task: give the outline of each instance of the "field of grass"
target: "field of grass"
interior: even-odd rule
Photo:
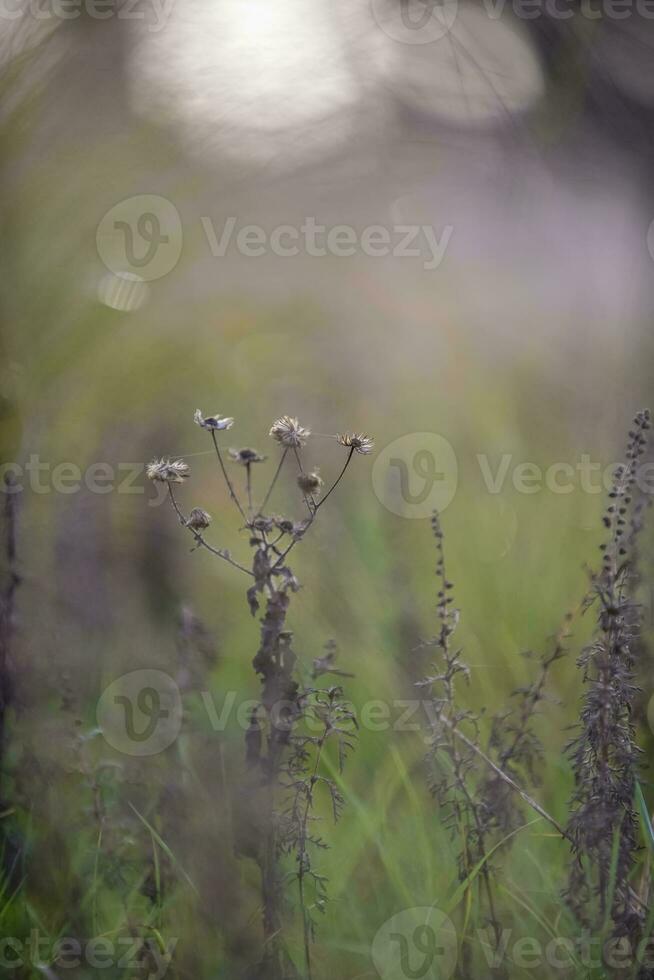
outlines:
[[[514,270],[453,258],[443,278],[363,259],[210,264],[198,217],[215,209],[249,214],[251,185],[232,164],[202,169],[162,130],[112,117],[101,127],[88,111],[52,132],[50,93],[35,86],[32,100],[4,119],[3,298],[0,340],[0,470],[23,488],[3,510],[2,600],[12,617],[0,617],[0,706],[6,707],[0,764],[0,975],[24,979],[279,980],[266,956],[283,949],[287,980],[407,980],[653,977],[654,968],[600,959],[600,945],[620,939],[611,907],[588,930],[562,896],[575,858],[553,823],[523,801],[515,825],[489,834],[480,860],[463,824],[452,834],[429,787],[430,699],[416,683],[441,669],[439,647],[426,645],[440,630],[431,506],[440,508],[451,594],[460,616],[453,642],[471,673],[456,677],[456,709],[474,711],[481,745],[488,743],[493,718],[530,685],[570,614],[565,654],[553,664],[531,723],[544,751],[526,790],[556,823],[567,826],[575,776],[567,752],[587,689],[576,660],[596,631],[598,608],[579,609],[601,562],[606,494],[598,480],[624,453],[626,432],[636,411],[651,403],[652,328],[632,320],[606,328],[534,303]],[[207,538],[249,567],[253,549],[227,491],[208,434],[192,423],[196,408],[237,420],[221,437],[224,448],[251,446],[270,457],[261,469],[271,478],[280,451],[268,434],[273,420],[288,413],[313,430],[302,459],[330,486],[345,461],[335,433],[366,432],[376,439],[374,454],[357,456],[291,558],[298,583],[287,616],[300,686],[313,686],[312,665],[335,642],[339,674],[323,674],[319,685],[338,684],[359,728],[342,772],[333,738],[321,756],[312,830],[329,845],[312,854],[313,869],[326,878],[308,961],[293,853],[279,857],[281,928],[264,938],[260,848],[267,816],[246,764],[245,732],[261,686],[251,664],[260,644],[260,611],[251,616],[242,572],[194,544],[145,466],[155,457],[184,458],[191,475],[176,491],[183,512],[202,506],[214,517]],[[98,223],[116,202],[144,192],[168,195],[185,217],[184,249],[174,273],[149,284],[134,309],[108,301],[117,287],[95,247]],[[629,586],[641,610],[632,716],[642,757],[638,852],[624,875],[608,820],[609,892],[626,881],[637,898],[630,936],[650,937],[653,917],[650,895],[652,699],[652,521],[639,536],[638,577]],[[290,177],[253,177],[254,201],[267,219],[281,201],[314,193],[312,173]],[[458,470],[445,503],[437,487],[419,514],[413,503],[434,475],[420,469],[436,440],[450,445]],[[270,512],[297,520],[307,516],[293,465],[286,465],[270,500]],[[167,698],[162,728],[150,687],[163,683]],[[152,753],[128,729],[129,711],[137,734],[156,724]],[[344,799],[339,821],[332,821],[328,784]],[[404,510],[396,482],[403,462],[410,482]],[[581,476],[585,459],[593,465],[590,489]],[[439,171],[428,146],[420,165]],[[242,493],[244,470],[228,463]],[[378,195],[401,193],[404,177]],[[71,68],[65,98],[79,87]],[[17,555],[4,547],[13,526]],[[282,812],[286,791],[279,787],[274,806]]]
[[[21,494],[18,522],[19,586],[13,643],[17,698],[8,722],[6,759],[5,872],[0,913],[4,936],[26,939],[35,929],[44,939],[40,963],[14,969],[15,976],[157,976],[167,942],[174,944],[169,976],[205,978],[247,976],[262,955],[259,875],[243,816],[244,730],[236,707],[260,693],[251,665],[258,643],[258,623],[249,614],[240,573],[202,550],[193,552],[170,507],[155,506],[141,474],[138,493]],[[221,334],[197,327],[156,341],[153,321],[97,324],[94,344],[70,353],[66,371],[55,383],[34,377],[38,412],[18,406],[25,425],[24,446],[55,461],[144,462],[160,454],[185,455],[193,475],[178,493],[185,509],[201,504],[213,514],[212,540],[248,561],[248,546],[203,433],[191,421],[197,405],[237,417],[224,445],[251,445],[275,455],[266,430],[281,411],[295,412],[319,434],[362,428],[376,436],[377,452],[406,433],[435,432],[449,439],[459,463],[458,490],[442,516],[449,574],[461,619],[456,636],[471,671],[469,685],[458,682],[460,704],[480,712],[482,728],[534,674],[533,654],[546,653],[567,612],[577,607],[589,585],[584,565],[597,566],[604,493],[520,493],[509,480],[497,495],[485,489],[477,454],[487,454],[494,471],[503,453],[543,466],[577,461],[583,451],[605,464],[618,459],[633,403],[608,406],[603,395],[570,389],[562,376],[552,380],[548,398],[538,391],[544,375],[528,365],[483,376],[483,363],[456,343],[413,386],[394,363],[357,368],[343,356],[344,370],[334,376],[319,353],[328,323],[310,333],[304,309],[262,316],[251,310],[220,317]],[[373,491],[374,456],[358,457],[294,556],[293,568],[303,586],[291,603],[288,622],[305,681],[328,639],[337,642],[339,668],[356,676],[343,684],[360,723],[357,746],[340,775],[333,752],[323,762],[346,800],[343,815],[332,827],[328,806],[318,805],[328,849],[316,856],[316,868],[327,876],[328,901],[318,919],[312,954],[313,977],[374,978],[373,940],[386,921],[403,910],[435,906],[456,924],[460,976],[493,976],[492,945],[479,879],[462,889],[456,858],[461,843],[447,832],[426,781],[427,719],[413,684],[430,671],[430,652],[419,645],[436,633],[436,554],[428,520],[394,516]],[[549,824],[523,806],[523,824],[488,858],[496,884],[497,912],[509,946],[502,967],[511,976],[609,976],[577,958],[556,967],[515,942],[576,939],[582,931],[560,896],[571,864],[570,848]],[[97,702],[107,686],[126,672],[145,669],[165,671],[181,686],[184,711],[179,736],[157,754],[142,758],[111,748],[98,728]],[[564,825],[573,778],[562,749],[578,716],[582,686],[575,660],[593,629],[593,612],[573,618],[568,655],[555,665],[534,725],[545,749],[537,800]],[[141,936],[159,952],[139,966],[118,964],[101,949],[96,963],[64,968],[51,960],[54,941],[63,938],[122,940]],[[190,607],[211,635],[183,673],[177,624],[182,606]],[[301,915],[292,883],[288,888],[284,943],[303,976]],[[342,447],[316,435],[305,452],[327,479],[342,463]],[[274,510],[303,512],[291,472],[276,488]],[[641,743],[647,750],[651,737],[641,709],[638,720]],[[436,963],[424,976],[445,976]],[[646,568],[640,599],[647,604]],[[644,663],[638,680],[650,678]]]

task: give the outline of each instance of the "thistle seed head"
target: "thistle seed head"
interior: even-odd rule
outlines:
[[[273,424],[269,433],[278,443],[286,448],[300,448],[305,444],[311,433],[309,429],[301,426],[297,418],[292,417],[285,415],[276,420]]]
[[[337,441],[344,447],[352,449],[359,454],[366,455],[371,453],[374,448],[374,439],[363,433],[346,433],[337,435]]]
[[[173,460],[166,458],[155,459],[149,463],[146,469],[146,473],[148,478],[154,481],[166,483],[180,483],[189,476],[190,471],[188,465],[181,459]]]

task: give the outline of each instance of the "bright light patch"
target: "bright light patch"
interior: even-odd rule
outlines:
[[[158,32],[142,31],[131,57],[131,89],[137,109],[146,116],[176,123],[199,150],[213,148],[238,157],[265,158],[282,154],[303,157],[314,148],[342,140],[352,122],[346,110],[356,102],[359,93],[347,64],[340,37],[331,22],[329,6],[305,0],[186,0],[173,6],[168,23]]]

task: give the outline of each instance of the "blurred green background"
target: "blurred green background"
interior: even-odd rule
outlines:
[[[238,573],[201,551],[194,553],[168,505],[158,505],[141,469],[155,455],[183,455],[192,468],[179,500],[213,513],[212,541],[247,559],[248,551],[204,435],[192,422],[195,408],[236,417],[225,445],[251,445],[274,456],[267,432],[274,418],[290,412],[321,435],[360,429],[376,437],[376,455],[400,437],[436,432],[452,445],[458,465],[458,487],[443,515],[447,559],[461,621],[457,636],[472,674],[463,700],[489,718],[534,671],[524,651],[542,652],[582,595],[602,537],[603,494],[517,491],[509,479],[497,495],[485,488],[477,456],[547,467],[589,456],[604,467],[619,459],[629,421],[650,400],[652,369],[648,188],[641,155],[587,109],[601,83],[576,71],[591,57],[577,32],[547,50],[512,22],[487,57],[514,65],[515,96],[507,125],[485,88],[477,115],[457,102],[426,111],[421,101],[438,91],[438,58],[413,64],[366,57],[366,35],[336,24],[350,81],[323,94],[313,86],[309,64],[292,62],[283,22],[241,53],[288,112],[267,122],[268,106],[246,87],[216,40],[196,61],[202,20],[176,11],[166,29],[152,35],[122,20],[19,23],[8,24],[3,54],[1,451],[3,462],[41,462],[139,467],[132,492],[56,492],[44,474],[42,493],[27,485],[19,500],[19,588],[12,656],[16,695],[9,721],[5,870],[0,912],[3,936],[147,934],[177,941],[171,976],[219,979],[246,976],[260,944],[260,903],[255,862],[235,855],[235,816],[244,757],[243,732],[232,713],[225,731],[214,731],[205,703],[256,698],[259,686],[250,665],[259,641]],[[372,483],[376,456],[358,458],[293,559],[302,587],[288,617],[305,670],[333,638],[354,707],[415,697],[414,683],[431,668],[420,642],[435,632],[435,555],[428,520],[395,515]],[[341,780],[348,807],[338,825],[323,827],[331,849],[319,857],[331,895],[315,941],[315,977],[374,978],[370,944],[386,919],[404,908],[445,904],[457,888],[456,853],[425,786],[423,732],[363,729]],[[140,760],[113,750],[97,731],[96,706],[104,688],[127,671],[153,667],[180,679],[179,616],[188,606],[213,637],[182,685],[185,718],[177,741],[157,755]],[[442,265],[432,271],[410,257],[211,254],[205,223],[297,227],[308,214],[330,226],[452,225],[453,235]],[[503,922],[519,936],[577,935],[560,898],[570,853],[545,824],[525,828],[499,858]],[[161,195],[179,214],[178,261],[166,275],[127,280],[103,262],[95,237],[106,212],[137,195]],[[562,753],[582,692],[575,659],[593,623],[576,617],[568,657],[556,666],[539,730],[547,753],[538,799],[563,822],[572,778]],[[305,451],[326,479],[338,472],[342,449],[318,435]],[[487,976],[475,932],[484,915],[457,908],[460,941],[475,947],[476,976]],[[300,517],[301,503],[290,469],[276,489],[275,510]],[[14,975],[139,976],[128,968],[61,970],[40,965]],[[289,893],[289,949],[299,957],[299,924],[293,891]],[[651,567],[645,547],[642,592],[648,630]],[[511,44],[513,35],[532,54],[524,79]],[[510,976],[548,976],[547,969],[510,967]],[[651,669],[642,664],[643,706],[651,695]],[[650,731],[640,715],[644,748],[650,749]],[[303,27],[324,41],[324,24]],[[106,813],[99,833],[98,798]]]

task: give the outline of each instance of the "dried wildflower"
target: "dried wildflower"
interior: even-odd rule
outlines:
[[[230,417],[222,417],[218,414],[206,418],[202,416],[201,410],[197,409],[194,414],[194,420],[199,426],[208,430],[220,431],[231,428],[235,420]]]
[[[459,855],[459,869],[461,880],[465,879],[477,863],[482,861],[488,850],[486,803],[478,790],[485,774],[481,771],[479,741],[479,717],[471,711],[460,706],[455,685],[459,679],[469,680],[469,668],[461,658],[461,650],[451,641],[459,623],[459,612],[453,606],[452,585],[446,574],[442,529],[439,516],[435,511],[431,523],[437,551],[436,573],[438,584],[436,612],[439,628],[437,636],[428,644],[438,651],[434,674],[415,685],[431,692],[430,708],[431,734],[427,759],[430,789],[438,803],[445,823],[453,837],[459,836],[462,845]],[[496,910],[490,867],[484,864],[479,875],[486,895],[489,918],[498,946],[501,932]]]
[[[325,901],[323,879],[311,870],[308,845],[322,846],[308,831],[313,821],[313,797],[318,785],[329,788],[335,818],[343,805],[337,787],[318,771],[323,744],[337,738],[340,763],[352,744],[354,720],[340,698],[340,689],[301,691],[298,681],[291,634],[285,623],[290,603],[300,584],[288,563],[288,556],[315,521],[317,513],[343,477],[355,450],[366,454],[373,446],[368,437],[352,437],[351,451],[328,492],[317,502],[309,500],[310,517],[297,522],[281,516],[266,516],[266,506],[286,460],[305,444],[311,433],[295,417],[283,416],[274,422],[269,433],[283,448],[274,474],[260,506],[253,506],[252,465],[266,458],[252,448],[229,449],[229,459],[245,467],[245,499],[242,503],[225,464],[216,432],[230,428],[234,420],[217,416],[206,418],[197,409],[194,422],[211,433],[220,469],[230,496],[238,510],[252,550],[250,568],[240,563],[225,549],[212,545],[198,532],[209,524],[210,516],[198,507],[186,517],[169,485],[170,502],[181,525],[194,535],[195,544],[248,575],[250,582],[245,595],[252,616],[261,609],[260,644],[252,665],[262,684],[259,705],[252,711],[246,738],[246,759],[253,778],[243,798],[248,805],[239,824],[239,848],[255,857],[261,870],[264,953],[258,975],[274,980],[291,975],[282,937],[283,921],[282,877],[278,857],[284,849],[294,851],[298,862],[298,879],[302,900],[307,968],[310,977],[309,943],[313,932],[312,909],[322,909]],[[147,475],[169,483],[178,482],[189,473],[185,463],[162,460],[151,463]],[[289,821],[277,808],[284,775],[292,776],[295,807]],[[332,650],[314,662],[315,673],[351,676],[334,667]],[[299,483],[308,499],[323,485],[317,472],[302,473]],[[304,720],[321,721],[323,733],[316,737],[299,733]],[[315,885],[315,900],[309,909],[304,905],[304,888]],[[303,760],[313,753],[313,764],[305,770]],[[256,851],[251,850],[251,840],[256,839]],[[287,535],[284,547],[278,544]]]
[[[284,517],[277,516],[272,519],[274,525],[282,534],[291,536],[296,540],[300,539],[311,525],[311,520],[307,519],[302,521],[296,522]]]
[[[189,476],[189,466],[181,459],[174,460],[162,458],[163,459],[155,459],[147,466],[146,471],[148,478],[154,481],[169,483],[180,483]]]
[[[616,935],[638,941],[641,928],[640,909],[634,905],[630,883],[638,847],[638,821],[634,808],[634,795],[638,777],[640,752],[636,743],[632,714],[637,691],[634,682],[634,646],[639,636],[639,611],[632,595],[632,555],[634,539],[639,528],[632,518],[638,505],[633,501],[637,467],[646,445],[645,431],[651,426],[648,411],[637,414],[629,438],[625,464],[616,470],[604,522],[610,532],[604,545],[602,570],[593,578],[593,593],[587,604],[598,603],[597,631],[591,643],[578,659],[586,689],[578,735],[568,748],[573,764],[575,783],[568,830],[577,859],[571,869],[566,896],[582,924],[593,925],[611,918]],[[632,523],[631,541],[624,536],[629,519]]]
[[[295,540],[300,540],[304,535],[311,525],[312,521],[310,517],[307,519],[293,523],[292,535]]]
[[[234,461],[242,465],[247,466],[256,463],[264,462],[267,457],[250,448],[244,448],[240,449],[229,449],[230,458]]]
[[[211,516],[201,508],[193,508],[190,513],[188,520],[186,522],[186,526],[194,530],[200,530],[208,528],[212,520]]]
[[[259,514],[251,523],[252,528],[263,533],[267,533],[271,531],[275,525],[273,519]],[[256,542],[260,544],[260,540],[258,538]]]
[[[316,470],[308,473],[301,473],[297,478],[297,483],[299,487],[305,495],[309,496],[319,491],[323,484],[323,481]]]
[[[365,455],[370,454],[374,448],[374,440],[370,437],[362,433],[346,433],[337,435],[337,441],[343,446],[351,449],[360,454]]]
[[[290,519],[279,516],[275,516],[273,520],[275,527],[283,534],[292,534],[294,529],[294,523]]]
[[[309,429],[301,426],[297,418],[286,416],[282,416],[273,423],[269,434],[281,445],[286,448],[300,448],[305,444],[311,433]]]

